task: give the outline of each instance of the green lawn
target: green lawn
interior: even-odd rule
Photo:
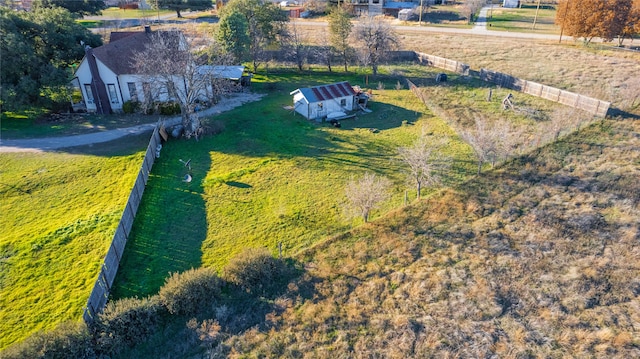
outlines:
[[[291,74],[255,78],[255,90],[269,92],[263,100],[220,115],[214,119],[225,123],[224,133],[198,141],[174,140],[165,145],[151,177],[122,262],[113,293],[113,297],[142,296],[157,292],[167,274],[203,265],[219,269],[244,248],[265,246],[275,254],[278,243],[282,243],[284,256],[290,256],[329,236],[361,223],[344,216],[344,184],[352,177],[371,171],[388,177],[394,182],[392,198],[374,213],[374,218],[402,205],[406,188],[412,199],[416,194],[405,183],[402,164],[394,158],[398,147],[411,144],[426,127],[431,135],[452,137],[450,150],[460,158],[470,159],[470,149],[460,142],[448,126],[425,111],[423,105],[407,90],[374,90],[373,113],[342,121],[342,129],[310,122],[299,115],[295,116],[282,107],[291,103],[289,92],[299,87],[347,79],[354,85],[364,86],[362,76],[333,74]],[[180,161],[191,159],[193,182],[186,183],[181,180],[188,171]],[[474,170],[461,170],[450,181],[459,181]],[[389,79],[385,85],[387,89],[393,88],[397,80]],[[470,161],[460,162],[459,167],[474,166]]]
[[[79,320],[87,300],[138,171],[149,134],[131,137],[106,145],[103,149],[75,148],[72,153],[0,153],[0,226],[3,230],[0,242],[0,350],[12,343],[19,341],[36,331],[49,329],[66,320]]]
[[[12,112],[5,112],[0,115],[0,132],[3,139],[16,139],[75,135],[119,128],[129,127],[146,123],[156,123],[158,120],[158,116],[151,116],[119,114],[109,115],[105,116],[92,114],[77,114],[57,116],[50,116],[49,114],[33,110],[34,111]]]
[[[117,7],[112,7],[106,9],[102,11],[102,16],[106,18],[127,19],[135,19],[160,15],[175,14],[175,11],[163,10],[158,11],[151,9],[146,10],[140,9],[121,9]]]
[[[533,25],[535,17],[536,9],[535,5],[526,7],[512,9],[506,8],[495,8],[487,13],[488,22],[487,25],[492,30],[502,31],[529,32],[553,34],[559,33],[559,28],[555,23],[556,9],[541,8],[538,13],[534,30]]]

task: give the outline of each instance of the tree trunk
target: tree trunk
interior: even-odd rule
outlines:
[[[417,184],[417,197],[415,198],[420,199],[421,197],[421,184],[419,181]]]
[[[177,16],[178,18],[182,18],[182,16],[179,8],[178,10],[177,8],[176,13],[177,11]]]
[[[478,161],[478,166],[477,175],[480,175],[481,174],[481,170],[483,162],[482,161]]]

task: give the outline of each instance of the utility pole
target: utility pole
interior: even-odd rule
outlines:
[[[534,18],[532,29],[535,29],[536,24],[539,10],[540,8],[540,4],[541,0],[538,0],[537,7]]]
[[[420,5],[419,22],[419,26],[423,25],[422,24],[422,20],[423,6],[423,0],[420,0]]]

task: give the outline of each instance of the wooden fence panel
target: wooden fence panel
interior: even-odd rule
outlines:
[[[580,109],[600,117],[606,117],[610,103],[578,94],[533,82],[524,80],[505,74],[485,69],[481,69],[480,74],[480,78],[484,81],[493,83],[499,86],[515,90],[575,108]]]
[[[160,124],[158,124],[155,129],[149,142],[146,153],[132,189],[108,251],[103,261],[103,264],[87,301],[86,307],[84,308],[83,319],[87,324],[91,323],[95,318],[104,308],[108,300],[111,287],[115,279],[121,258],[123,253],[140,203],[142,198],[149,174],[153,166],[156,156],[156,147],[161,142],[159,132]]]
[[[416,52],[416,56],[417,62],[423,65],[440,68],[452,72],[461,74],[467,76],[470,68],[469,65],[453,60],[448,59],[436,56],[423,53]]]

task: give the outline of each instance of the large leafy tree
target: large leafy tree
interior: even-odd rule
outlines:
[[[4,8],[0,8],[0,54],[0,76],[2,84],[2,101],[5,109],[19,108],[25,105],[32,105],[50,107],[54,98],[65,93],[64,88],[68,85],[71,75],[71,65],[78,62],[84,55],[84,49],[80,42],[93,47],[101,45],[101,38],[75,22],[72,16],[65,8],[38,8],[30,12],[17,12]]]
[[[248,48],[250,57],[253,64],[253,71],[256,71],[259,66],[264,59],[264,55],[265,49],[277,46],[279,37],[286,35],[286,24],[288,20],[287,14],[274,4],[270,2],[263,3],[261,0],[231,0],[226,6],[222,8],[220,15],[220,22],[226,21],[226,18],[235,13],[241,14],[245,18],[247,26],[247,35],[250,40]]]
[[[34,8],[48,8],[59,7],[67,9],[72,15],[72,16],[81,18],[86,15],[95,15],[100,14],[102,10],[106,8],[105,2],[102,0],[36,0],[32,3]]]
[[[359,43],[360,55],[362,63],[366,66],[371,66],[373,75],[377,75],[379,65],[385,58],[389,51],[393,50],[398,47],[398,38],[395,32],[387,22],[378,18],[369,17],[358,23],[355,28],[355,36]]]
[[[352,51],[352,48],[349,42],[349,36],[353,28],[353,24],[351,22],[350,15],[341,7],[336,7],[329,15],[329,27],[330,37],[329,37],[332,48],[343,57],[345,71],[348,71],[348,64],[350,55]]]
[[[224,49],[226,51],[234,56],[237,61],[243,61],[248,51],[251,41],[248,34],[248,25],[247,20],[240,12],[231,12],[220,20],[217,35],[217,39]]]
[[[563,33],[578,38],[582,38],[588,44],[594,37],[599,37],[606,41],[610,41],[617,37],[621,37],[630,36],[629,31],[633,31],[637,30],[637,19],[634,19],[632,8],[634,7],[634,0],[560,0],[556,17],[556,23],[562,27]]]
[[[635,35],[640,33],[640,0],[633,0],[631,8],[627,15],[626,21],[624,21],[621,33],[618,38],[619,45],[622,45],[623,40],[626,38],[631,38]]]
[[[157,0],[157,4],[160,9],[166,9],[176,11],[178,18],[182,18],[181,11],[191,10],[192,11],[198,11],[210,9],[214,6],[212,0]]]

